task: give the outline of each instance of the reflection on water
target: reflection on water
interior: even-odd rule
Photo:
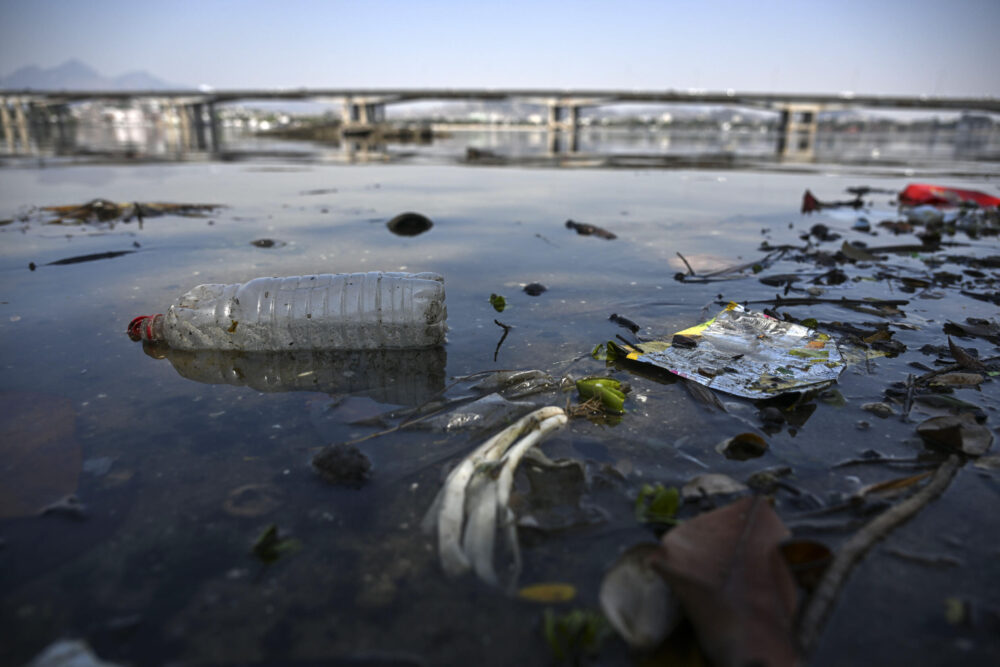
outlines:
[[[224,384],[247,387],[263,392],[300,391],[364,395],[380,403],[400,405],[420,405],[438,394],[445,386],[446,353],[444,348],[338,351],[257,352],[253,353],[215,350],[194,351],[174,350],[165,345],[144,343],[144,352],[155,358],[166,358],[182,377],[206,384]]]
[[[946,160],[997,160],[1000,156],[1000,134],[992,122],[923,126],[918,129],[882,123],[873,126],[857,125],[839,129],[822,124],[811,143],[783,153],[786,138],[772,125],[699,128],[683,126],[645,125],[611,127],[585,126],[573,131],[551,131],[542,126],[470,125],[435,125],[433,140],[406,129],[343,138],[337,130],[273,134],[252,131],[246,124],[180,125],[159,114],[133,109],[113,109],[98,113],[92,110],[71,122],[32,125],[24,140],[7,137],[6,154],[45,157],[104,157],[156,160],[246,159],[260,157],[336,162],[407,161],[429,159],[488,164],[517,164],[539,162],[555,166],[702,167],[741,166],[782,161],[867,164],[930,163]],[[317,140],[291,139],[287,136],[312,137]]]

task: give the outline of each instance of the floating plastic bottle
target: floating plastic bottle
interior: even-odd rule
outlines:
[[[258,278],[243,284],[208,284],[198,286],[182,296],[163,314],[136,317],[129,325],[128,334],[134,340],[165,341],[171,348],[185,350],[210,349],[248,351],[414,348],[430,347],[443,343],[446,330],[446,313],[443,277],[434,273],[371,273],[329,274],[275,278]]]

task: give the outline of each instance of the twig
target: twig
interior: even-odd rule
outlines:
[[[953,455],[940,465],[928,484],[915,494],[881,514],[852,536],[836,555],[808,602],[799,625],[798,640],[803,652],[808,652],[817,640],[824,622],[837,597],[839,591],[854,566],[871,547],[899,525],[913,516],[946,489],[960,465],[958,456]]]
[[[787,299],[779,297],[774,299],[754,300],[744,301],[743,304],[769,304],[781,306],[815,305],[822,304],[828,304],[846,306],[894,306],[907,305],[909,300],[882,300],[874,299],[870,300],[858,299],[849,299],[843,298],[839,299],[805,298],[789,298]],[[729,303],[722,301],[715,301],[720,304]]]
[[[498,356],[499,350],[507,336],[511,328],[510,326],[506,325],[495,319],[494,323],[503,328],[503,333],[500,339],[497,344],[494,355],[494,362],[496,362]]]
[[[676,252],[677,256],[681,259],[687,268],[688,272],[688,275],[694,276],[695,272],[684,256],[680,252]]]

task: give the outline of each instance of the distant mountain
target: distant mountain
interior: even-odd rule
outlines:
[[[79,60],[73,59],[51,68],[41,68],[34,65],[23,67],[6,76],[0,77],[0,88],[7,89],[60,90],[143,90],[188,89],[192,86],[167,82],[145,71],[133,71],[114,77],[107,77]]]

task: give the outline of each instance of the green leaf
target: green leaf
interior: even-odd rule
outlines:
[[[680,493],[676,487],[666,487],[658,483],[656,485],[644,484],[641,488],[635,504],[635,512],[636,520],[642,523],[656,523],[677,524],[676,513],[680,504]]]
[[[590,610],[576,609],[557,616],[551,608],[546,608],[543,614],[543,631],[547,642],[555,658],[559,661],[569,661],[579,665],[582,657],[596,654],[603,642],[611,634],[611,627],[601,613]]]
[[[489,300],[492,307],[498,312],[503,312],[506,307],[506,301],[504,297],[495,293],[490,296]]]
[[[625,394],[621,390],[621,383],[611,378],[601,377],[589,377],[577,381],[576,386],[581,398],[586,400],[595,397],[600,399],[603,407],[606,411],[616,414],[624,414],[624,406]]]
[[[270,524],[256,540],[252,548],[252,554],[264,563],[269,564],[273,563],[287,553],[293,553],[301,548],[301,544],[298,540],[279,537],[278,529],[276,524]]]

